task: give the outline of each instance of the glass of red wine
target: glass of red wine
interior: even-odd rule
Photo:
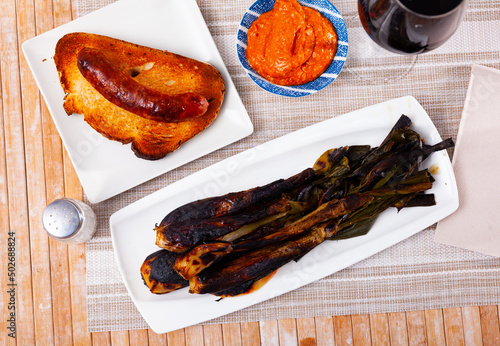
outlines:
[[[412,68],[416,60],[417,55],[437,48],[447,41],[455,32],[459,26],[464,16],[468,0],[358,0],[358,11],[363,29],[376,44],[385,50],[363,44],[362,48],[368,66],[374,63],[373,59],[387,59],[383,65],[394,63],[398,65],[397,70],[386,69],[390,75],[381,77],[387,81],[405,76]]]

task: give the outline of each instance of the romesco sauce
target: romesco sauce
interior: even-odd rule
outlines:
[[[247,59],[254,70],[264,78],[275,84],[286,86],[299,85],[307,83],[319,77],[330,65],[335,55],[337,47],[337,35],[331,22],[316,10],[299,4],[296,0],[276,0],[274,8],[270,11],[262,14],[251,25],[247,34]]]

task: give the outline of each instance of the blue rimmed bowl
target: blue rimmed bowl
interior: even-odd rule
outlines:
[[[299,97],[309,95],[318,91],[326,87],[336,79],[343,67],[347,57],[348,45],[348,37],[347,30],[344,19],[336,8],[327,0],[297,0],[301,5],[310,7],[316,9],[332,23],[336,31],[338,38],[338,45],[335,57],[327,70],[318,78],[308,83],[295,86],[282,86],[271,83],[259,75],[250,65],[246,57],[247,37],[247,32],[251,25],[260,15],[273,9],[276,0],[257,0],[243,15],[237,35],[237,53],[240,61],[243,67],[251,79],[259,86],[265,90],[275,94],[291,97]]]

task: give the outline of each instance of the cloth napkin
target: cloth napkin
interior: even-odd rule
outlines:
[[[469,86],[458,134],[453,160],[453,166],[458,186],[460,205],[456,212],[438,223],[434,240],[439,243],[451,245],[489,255],[500,257],[500,210],[499,206],[500,184],[500,70],[473,64]]]

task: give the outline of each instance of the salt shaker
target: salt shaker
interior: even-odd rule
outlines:
[[[65,198],[55,200],[45,208],[42,218],[43,225],[49,236],[56,240],[70,244],[78,244],[86,242],[91,239],[96,230],[96,219],[95,214],[89,206],[81,201],[75,199]]]

